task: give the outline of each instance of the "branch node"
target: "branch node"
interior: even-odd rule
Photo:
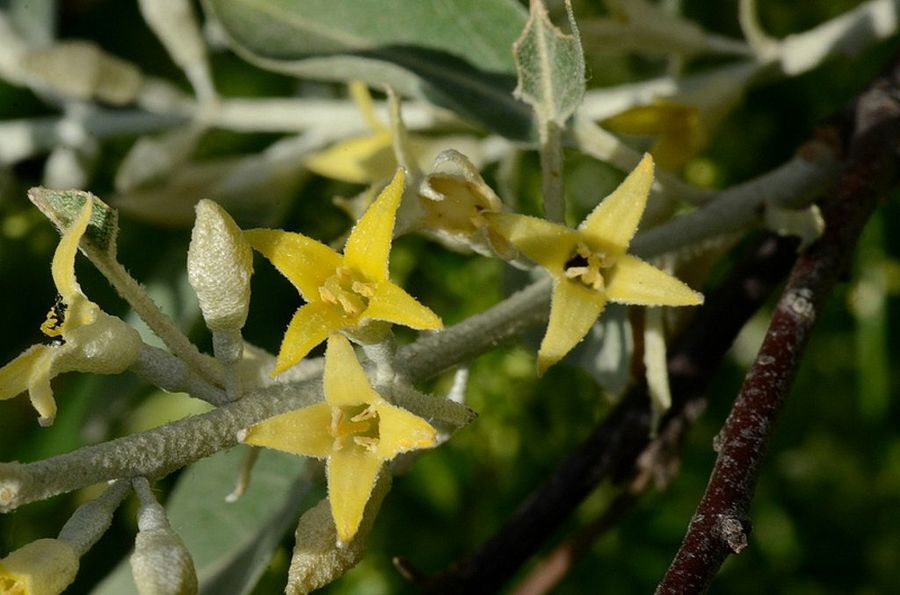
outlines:
[[[728,514],[724,514],[720,516],[717,528],[719,535],[724,542],[733,553],[738,554],[746,548],[748,544],[748,537],[751,531],[751,527],[749,521],[743,521],[734,515]]]

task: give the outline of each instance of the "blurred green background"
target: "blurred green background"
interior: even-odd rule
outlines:
[[[900,211],[895,192],[867,227],[851,278],[834,295],[816,330],[767,457],[753,508],[754,533],[748,550],[728,561],[713,586],[713,593],[871,594],[896,592],[900,579],[900,411],[896,398],[900,384],[897,306],[900,293],[900,234],[894,235]],[[436,572],[486,539],[611,407],[589,374],[563,364],[536,381],[531,346],[505,346],[472,362],[468,402],[481,416],[445,446],[424,456],[396,483],[378,518],[366,561],[324,592],[378,594],[409,590],[389,561],[402,555],[423,571]],[[601,539],[556,592],[650,593],[677,548],[715,460],[711,445],[764,331],[767,318],[763,312],[746,327],[727,362],[715,375],[708,411],[687,440],[681,474],[665,493],[649,492],[618,528]],[[842,108],[898,49],[896,38],[852,58],[838,58],[801,77],[754,88],[717,131],[711,145],[692,162],[708,184],[722,188],[767,171],[787,159],[823,119]],[[33,461],[155,425],[200,409],[197,404],[144,387],[131,376],[103,377],[69,374],[53,382],[61,411],[53,428],[39,429],[25,397],[0,403],[0,460]],[[55,296],[48,265],[59,236],[25,198],[25,189],[40,182],[44,159],[34,159],[0,171],[0,362],[6,362],[38,339],[38,328]],[[499,262],[451,253],[420,237],[399,239],[392,253],[393,274],[451,324],[502,299],[505,271]],[[133,219],[122,220],[119,258],[175,318],[193,328],[197,342],[208,345],[185,279],[184,262],[190,229],[162,229]],[[61,3],[60,37],[87,37],[154,74],[187,84],[129,1],[86,0]],[[308,176],[284,211],[283,227],[332,241],[350,222],[330,201],[332,195],[351,195],[358,188]],[[258,260],[247,340],[271,350],[277,349],[283,328],[297,304],[296,291]],[[85,490],[27,506],[0,518],[0,552],[4,553],[36,538],[55,535],[75,507],[97,490]],[[214,55],[215,79],[223,95],[286,95],[298,90],[296,81],[252,68],[230,54]],[[112,529],[84,559],[72,593],[87,593],[128,550],[135,530],[133,502],[118,513]],[[808,28],[859,4],[848,0],[793,3],[760,0],[761,21],[776,37]],[[604,54],[589,58],[592,86],[632,80],[652,66],[635,56]],[[736,2],[684,1],[684,12],[710,30],[737,37]],[[249,154],[264,148],[273,137],[215,132],[205,138],[200,155]],[[0,81],[0,120],[54,113],[33,94]],[[126,138],[103,144],[90,190],[102,197],[111,190],[115,167],[134,139]],[[109,312],[124,315],[125,307],[94,270],[80,262],[77,275],[86,293]],[[256,591],[273,594],[282,590],[292,543],[292,525]],[[586,188],[614,183],[607,168],[575,159],[568,174]],[[603,487],[584,504],[565,529],[570,531],[597,516],[613,493]],[[523,174],[528,192],[537,192],[537,174]],[[599,11],[592,3],[577,2],[576,15]],[[429,387],[439,393],[450,385],[444,377]],[[175,475],[160,484],[165,489],[175,484]]]

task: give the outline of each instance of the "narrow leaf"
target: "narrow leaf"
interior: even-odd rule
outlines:
[[[565,2],[572,34],[564,34],[550,20],[542,0],[531,0],[530,16],[523,32],[513,46],[519,83],[514,92],[516,97],[531,104],[541,122],[553,121],[561,127],[581,102],[585,88],[585,68],[581,45],[570,1]]]
[[[93,197],[93,209],[88,228],[82,240],[93,248],[114,259],[116,254],[116,240],[118,229],[118,216],[117,211],[89,192],[74,190],[59,191],[41,187],[33,187],[28,192],[28,196],[32,203],[61,231],[67,229],[75,219],[89,197]]]
[[[661,418],[671,406],[672,400],[669,382],[668,374],[664,328],[664,308],[646,308],[645,313],[644,350],[644,361],[648,390],[650,397],[653,420],[651,424],[651,431],[655,432]]]

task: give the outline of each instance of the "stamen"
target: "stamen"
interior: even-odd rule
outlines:
[[[352,271],[345,267],[339,267],[332,276],[327,279],[319,289],[320,298],[327,303],[339,305],[347,316],[358,317],[368,307],[368,299],[374,296],[375,292],[374,284],[364,282],[356,280]]]
[[[323,285],[319,287],[319,291],[320,297],[324,302],[334,304],[339,303],[336,297],[328,287]]]
[[[355,436],[353,439],[356,444],[364,448],[370,452],[375,452],[377,448],[378,444],[378,439],[370,437]]]
[[[364,410],[360,413],[351,418],[351,421],[356,422],[361,422],[372,419],[377,417],[377,412],[374,407],[370,406]]]
[[[588,267],[570,267],[565,270],[566,277],[572,279],[582,276],[589,271]]]
[[[600,270],[611,267],[615,262],[616,258],[601,250],[593,251],[583,243],[579,243],[572,257],[565,263],[564,270],[566,277],[570,279],[577,279],[587,286],[598,291],[603,291],[606,283]]]
[[[363,310],[353,297],[342,291],[337,298],[341,306],[345,313],[351,316],[358,316]]]

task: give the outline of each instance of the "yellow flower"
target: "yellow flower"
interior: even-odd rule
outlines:
[[[485,255],[499,254],[502,258],[512,257],[513,253],[507,243],[490,229],[483,215],[488,212],[498,212],[502,210],[502,201],[483,179],[477,167],[463,154],[451,148],[440,153],[435,161],[432,171],[425,178],[419,189],[419,204],[423,212],[418,222],[426,233],[430,233],[449,247],[456,249],[470,249]]]
[[[677,169],[698,153],[705,143],[705,136],[702,129],[698,108],[667,101],[658,101],[649,105],[634,107],[604,121],[603,126],[611,131],[628,135],[657,136],[657,140],[650,152],[661,166],[668,169]]]
[[[389,280],[388,261],[396,212],[402,196],[404,177],[402,169],[398,169],[393,179],[372,204],[350,233],[342,255],[321,243],[300,234],[278,230],[257,229],[244,232],[248,242],[268,259],[293,284],[308,303],[300,307],[292,318],[284,337],[273,374],[279,374],[298,362],[329,335],[342,330],[362,341],[379,341],[390,322],[421,330],[434,330],[442,328],[442,322],[436,314]]]
[[[32,346],[0,370],[0,400],[12,398],[28,389],[32,404],[40,415],[39,422],[44,427],[52,423],[56,413],[56,406],[50,382],[56,375],[74,370],[97,373],[110,374],[124,372],[137,358],[142,344],[137,332],[123,321],[100,310],[99,306],[86,298],[76,280],[74,266],[80,240],[89,225],[94,201],[88,197],[78,216],[63,234],[52,261],[51,273],[59,295],[40,328],[48,342]]]
[[[327,459],[326,474],[332,514],[340,542],[349,543],[356,533],[362,519],[363,512],[382,465],[402,452],[435,446],[436,430],[423,419],[386,401],[372,388],[347,339],[339,334],[328,337],[323,381],[325,402],[276,416],[250,428],[242,441],[300,455]]]
[[[0,560],[0,595],[55,595],[61,593],[75,578],[79,565],[78,557],[74,549],[67,542],[57,539],[41,539],[24,546]]]
[[[537,218],[507,213],[489,213],[485,215],[496,231],[505,237],[525,255],[548,270],[555,280],[548,327],[538,353],[538,373],[542,374],[547,368],[560,360],[585,336],[608,302],[652,306],[699,305],[704,298],[679,280],[626,252],[643,213],[653,177],[653,160],[648,154],[615,191],[603,200],[576,230]]]

